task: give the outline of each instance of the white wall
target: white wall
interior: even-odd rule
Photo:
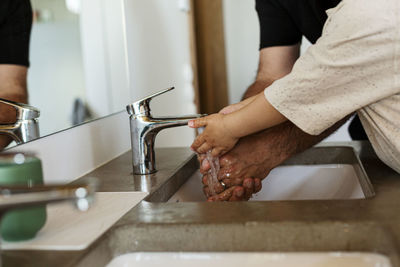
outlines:
[[[257,14],[255,10],[255,0],[223,0],[224,14],[225,40],[226,47],[228,83],[229,97],[230,103],[238,102],[249,85],[254,81],[256,74],[258,65],[259,35],[259,24]],[[351,139],[347,131],[348,123],[339,129],[336,133],[324,140],[326,141],[349,141]],[[302,42],[301,52],[304,53],[311,44],[304,38]]]

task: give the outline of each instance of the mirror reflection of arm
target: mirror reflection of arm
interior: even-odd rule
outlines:
[[[27,73],[28,69],[26,66],[18,65],[4,64],[0,64],[0,94],[1,98],[5,98],[13,101],[27,104],[28,95],[27,92]]]
[[[30,0],[0,0],[0,28],[0,98],[22,103],[27,103],[28,98],[27,89],[27,72],[29,65],[29,44],[33,18]],[[15,109],[6,105],[0,105],[0,124],[12,123],[16,121],[16,114]],[[0,150],[6,146],[11,141],[8,137],[0,136]]]
[[[23,66],[16,65],[0,64],[0,98],[22,103],[27,103],[28,96],[27,91],[27,67]],[[16,112],[14,108],[0,103],[0,124],[5,124],[14,123],[16,120]],[[9,137],[4,135],[0,135],[0,149],[2,149],[8,145],[12,141]]]

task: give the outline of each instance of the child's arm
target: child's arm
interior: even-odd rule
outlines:
[[[221,114],[215,114],[188,122],[189,126],[193,128],[206,127],[203,133],[196,138],[192,145],[192,149],[200,153],[205,153],[211,149],[213,156],[219,156],[229,151],[241,137],[254,133],[281,123],[287,120],[284,116],[277,111],[265,98],[264,93],[260,93],[240,109],[231,113],[225,115]]]
[[[218,112],[225,115],[233,112],[243,108],[244,107],[248,104],[252,102],[258,96],[256,95],[253,96],[248,98],[244,100],[237,103],[233,104],[230,105],[225,107],[221,110]]]
[[[225,116],[225,123],[229,129],[235,136],[242,137],[252,134],[279,124],[287,120],[284,116],[280,113],[269,103],[265,97],[264,92],[257,94],[253,101],[241,109]]]

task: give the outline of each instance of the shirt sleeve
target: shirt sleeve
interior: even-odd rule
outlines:
[[[335,8],[328,11],[328,20],[324,27],[321,38],[302,55],[295,64],[290,74],[274,83],[264,91],[266,99],[283,115],[304,131],[310,134],[317,135],[330,127],[338,121],[357,110],[396,94],[400,94],[400,81],[399,76],[400,52],[399,45],[400,39],[396,24],[400,22],[395,12],[391,10],[390,5],[382,5],[374,1],[355,0],[349,1],[345,0]]]
[[[32,8],[29,0],[2,0],[1,6],[3,9],[1,13],[2,17],[0,23],[0,64],[13,64],[25,66],[29,66],[29,45],[32,22]]]
[[[293,45],[300,42],[302,37],[302,34],[290,16],[288,12],[282,5],[278,0],[256,0],[256,10],[258,15],[260,27],[260,49],[273,46],[280,46]]]

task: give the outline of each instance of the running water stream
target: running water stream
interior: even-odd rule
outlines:
[[[208,161],[210,165],[210,169],[208,173],[207,179],[209,190],[212,196],[216,195],[217,194],[216,190],[218,182],[219,184],[218,177],[218,173],[220,169],[219,158],[217,157],[212,157],[211,150],[206,153],[207,162]]]

